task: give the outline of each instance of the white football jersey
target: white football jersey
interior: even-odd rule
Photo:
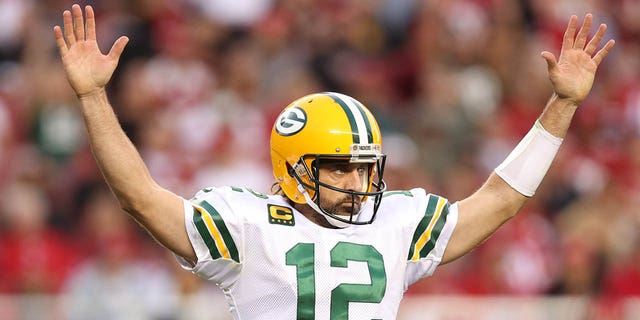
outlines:
[[[246,188],[223,187],[202,189],[192,200],[184,200],[186,225],[189,237],[198,259],[195,266],[178,257],[183,267],[206,279],[215,281],[225,293],[234,319],[395,319],[401,299],[408,286],[423,277],[431,275],[440,262],[457,221],[457,204],[450,205],[445,198],[425,193],[423,189],[386,192],[373,224],[355,225],[342,229],[324,228],[310,221],[288,203],[286,198],[276,195],[265,195]],[[372,213],[373,202],[368,200],[358,218],[369,218]]]

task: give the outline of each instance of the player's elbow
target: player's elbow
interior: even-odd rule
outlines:
[[[121,209],[137,220],[143,217],[144,208],[144,204],[142,204],[140,199],[133,199],[126,197],[118,197],[119,204]]]
[[[144,218],[145,212],[152,209],[153,205],[149,198],[149,193],[147,192],[131,193],[133,192],[125,193],[120,193],[116,191],[114,192],[119,203],[121,209],[137,220]]]
[[[483,186],[471,197],[477,198],[474,202],[474,208],[478,209],[482,208],[497,218],[500,223],[501,224],[517,215],[530,198],[520,193],[511,187],[495,174],[493,174]]]

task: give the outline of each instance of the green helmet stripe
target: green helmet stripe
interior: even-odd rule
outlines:
[[[368,143],[373,143],[373,133],[371,128],[371,124],[363,106],[360,102],[353,98],[351,98],[351,100],[361,114],[364,121],[365,126],[367,135],[367,139]]]
[[[373,143],[373,137],[370,123],[362,106],[353,99],[344,95],[336,93],[327,93],[332,99],[342,107],[349,121],[353,134],[353,144],[368,143]]]

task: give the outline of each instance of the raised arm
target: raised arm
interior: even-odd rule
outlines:
[[[598,66],[614,46],[614,40],[610,40],[596,53],[606,30],[606,24],[601,24],[592,39],[587,42],[593,21],[592,14],[587,14],[579,31],[576,35],[578,21],[576,16],[571,17],[564,35],[561,51],[558,60],[552,53],[545,51],[541,55],[547,61],[549,77],[553,87],[553,93],[537,122],[532,129],[502,164],[490,176],[483,186],[469,197],[459,202],[459,215],[458,222],[445,253],[443,263],[451,261],[467,253],[487,238],[509,219],[518,213],[532,195],[546,173],[569,127],[574,114],[578,107],[590,92]]]
[[[86,26],[80,5],[75,4],[70,11],[66,10],[63,14],[63,28],[54,26],[54,34],[69,82],[79,99],[81,112],[83,116],[93,154],[107,183],[117,198],[122,208],[147,230],[156,240],[175,253],[195,262],[195,254],[186,233],[182,201],[180,197],[161,187],[153,180],[135,147],[123,131],[109,103],[105,89],[118,63],[120,57],[128,41],[124,36],[117,39],[107,55],[101,53],[97,45],[94,13],[91,6],[85,6]]]

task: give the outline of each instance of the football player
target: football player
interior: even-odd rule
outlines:
[[[578,31],[578,17],[570,17],[559,57],[545,51],[541,55],[546,61],[554,92],[532,129],[475,193],[454,203],[419,188],[401,191],[387,191],[383,178],[385,161],[378,124],[368,109],[354,98],[334,92],[317,93],[300,98],[284,108],[274,124],[271,135],[271,158],[277,190],[271,196],[246,188],[227,186],[204,188],[188,201],[158,185],[152,178],[134,146],[120,127],[107,98],[105,88],[128,41],[126,37],[118,38],[105,56],[98,49],[93,8],[75,5],[63,13],[63,28],[54,26],[54,33],[68,79],[78,98],[96,161],[123,208],[159,242],[173,252],[183,267],[218,284],[226,295],[233,318],[241,319],[395,319],[404,292],[414,281],[432,274],[438,265],[452,261],[470,251],[516,214],[535,192],[561,144],[574,114],[591,89],[598,66],[614,46],[612,39],[599,48],[607,26],[602,23],[588,40],[594,18],[587,13]]]

